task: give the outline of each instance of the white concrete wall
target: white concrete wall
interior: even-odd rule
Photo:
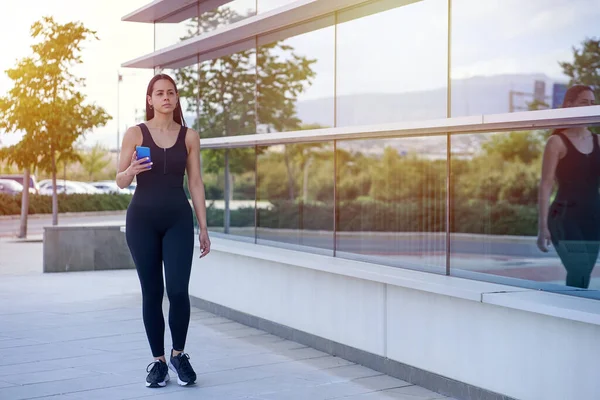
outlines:
[[[597,364],[600,359],[600,326],[498,306],[414,290],[388,287],[388,357],[397,361],[518,399],[529,400],[540,400],[600,399],[600,371]]]
[[[301,268],[296,268],[272,262],[214,251],[205,259],[199,260],[193,270],[190,286],[190,295],[203,299],[284,325],[380,355],[384,355],[384,323],[385,309],[381,306],[384,302],[384,284]]]
[[[213,250],[207,258],[195,260],[190,287],[190,295],[240,311],[466,383],[522,400],[600,399],[600,382],[598,364],[600,357],[600,301],[543,293],[542,303],[534,291],[423,273],[213,238]]]

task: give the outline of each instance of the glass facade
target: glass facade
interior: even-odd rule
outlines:
[[[334,127],[335,47],[335,38],[334,17],[328,17],[312,23],[307,29],[300,30],[296,28],[277,32],[258,39],[257,74],[258,132],[277,132]],[[326,26],[315,30],[309,30],[321,26]]]
[[[452,61],[450,70],[452,79],[452,116],[491,114],[547,108],[557,108],[560,104],[561,87],[555,88],[555,84],[566,84],[572,77],[561,63],[573,63],[573,47],[582,47],[582,43],[598,34],[597,19],[600,15],[600,0],[576,0],[524,1],[514,0],[498,1],[452,0]]]
[[[322,254],[333,255],[334,237],[333,233],[334,223],[334,178],[333,143],[308,143],[257,147],[257,206],[257,243],[284,244],[294,248],[300,246],[305,250]]]
[[[543,151],[551,131],[545,130],[534,131],[524,130],[520,131],[456,135],[452,140],[452,187],[453,199],[451,208],[450,263],[452,274],[461,276],[541,289],[565,291],[565,283],[569,289],[576,290],[585,287],[596,290],[600,289],[600,270],[594,268],[596,257],[586,272],[587,258],[593,256],[596,239],[586,238],[586,220],[594,219],[594,208],[583,199],[578,199],[582,205],[569,205],[564,213],[555,188],[549,195],[551,205],[547,221],[553,238],[574,233],[582,237],[547,247],[549,252],[541,252],[536,242],[539,221],[538,198]],[[563,245],[567,246],[568,257],[560,250]],[[590,283],[584,283],[592,270]],[[577,258],[572,262],[573,254]]]
[[[252,16],[256,14],[256,0],[232,0],[216,8],[209,6],[215,2],[205,2],[208,7],[201,2],[188,7],[167,17],[163,20],[157,21],[154,25],[155,29],[155,49],[160,49],[174,45],[184,40],[207,33]]]
[[[445,272],[446,244],[445,238],[446,226],[446,136],[434,136],[425,138],[409,138],[338,141],[337,146],[337,210],[336,255],[395,266]]]
[[[256,0],[257,4],[257,13],[262,13],[267,12],[280,7],[288,5],[294,2],[296,0]]]
[[[197,83],[199,87],[199,118],[194,126],[202,138],[207,138],[256,133],[256,103],[255,99],[256,85],[256,53],[254,48],[226,56],[201,62],[198,67]]]
[[[545,253],[537,245],[539,218],[538,206],[543,154],[552,129],[532,130],[531,124],[513,120],[512,125],[482,133],[426,131],[408,135],[315,141],[316,137],[243,147],[209,148],[227,136],[284,133],[320,128],[324,134],[336,128],[496,114],[524,111],[527,116],[552,118],[535,110],[562,106],[566,89],[576,82],[594,86],[595,93],[588,91],[583,101],[564,105],[592,105],[600,96],[594,65],[600,62],[594,22],[600,11],[599,0],[537,2],[460,0],[378,1],[341,11],[254,38],[212,57],[202,54],[187,67],[166,71],[177,79],[188,122],[208,143],[202,151],[202,167],[206,186],[209,228],[214,234],[269,245],[423,271],[592,297],[600,287],[600,272],[590,260],[586,271],[574,271],[568,252],[592,259],[597,244],[563,243]],[[243,14],[240,9],[260,14],[291,3],[286,0],[258,0],[249,2],[235,1],[221,5],[218,12]],[[567,118],[559,128],[573,137],[599,131],[597,126],[582,128]],[[556,213],[556,185],[549,195],[550,211]],[[551,219],[556,238],[561,228]],[[212,16],[204,12],[199,20]]]
[[[403,2],[396,2],[397,6],[382,12],[371,13],[376,10],[375,5],[338,13],[337,40],[336,46],[337,54],[336,85],[337,99],[337,126],[365,125],[446,117],[447,106],[448,40],[448,7],[447,0],[428,0],[402,6]],[[427,21],[427,29],[420,28],[415,30],[415,21]]]
[[[201,151],[202,176],[205,187],[207,214],[207,225],[210,231],[220,234],[232,235],[254,241],[255,233],[256,185],[255,163],[256,159],[255,148],[220,149],[206,149]]]

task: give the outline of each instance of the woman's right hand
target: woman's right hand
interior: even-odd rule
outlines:
[[[548,247],[550,246],[551,242],[551,236],[548,228],[542,228],[544,229],[540,229],[537,240],[537,245],[539,249],[543,252],[548,252]]]
[[[135,150],[132,155],[130,164],[125,173],[130,176],[135,176],[142,172],[150,170],[152,167],[153,162],[147,162],[149,158],[143,158],[138,161],[137,156]]]

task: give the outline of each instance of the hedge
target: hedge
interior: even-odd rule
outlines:
[[[445,203],[441,199],[431,200],[424,199],[391,203],[366,200],[339,203],[337,215],[338,231],[444,232],[446,224]],[[451,232],[531,236],[537,234],[537,210],[535,206],[514,204],[505,202],[494,203],[478,200],[457,202],[452,206]],[[259,227],[286,229],[331,230],[333,226],[333,208],[331,204],[304,204],[300,202],[276,201],[270,209],[259,209],[257,214]],[[132,195],[103,194],[95,195],[78,194],[66,195],[62,194],[58,196],[59,212],[126,210]],[[254,226],[255,214],[254,208],[249,207],[230,210],[230,227],[245,227]],[[30,195],[30,214],[52,213],[51,196]],[[0,215],[18,215],[20,211],[20,196],[0,195]],[[208,206],[207,211],[208,227],[222,227],[224,223],[224,210]]]
[[[338,231],[351,231],[444,232],[446,225],[445,202],[428,200],[397,203],[386,203],[371,201],[356,201],[339,204],[337,216],[338,220],[337,227]],[[492,204],[481,200],[454,204],[450,232],[501,235],[532,236],[537,234],[537,210],[535,206],[518,205],[502,202]],[[293,202],[276,202],[272,208],[258,210],[258,223],[261,228],[283,229],[333,230],[333,210],[331,205],[305,205]],[[230,227],[254,227],[254,208],[248,207],[230,211]],[[224,214],[223,210],[209,207],[207,211],[208,226],[223,226]]]
[[[67,195],[63,194],[58,194],[58,204],[59,212],[109,211],[118,210],[125,210],[130,202],[132,195],[122,194],[71,194]],[[52,213],[52,196],[36,195],[29,195],[29,214],[47,214]],[[21,196],[13,196],[5,194],[0,194],[0,215],[16,215],[20,214],[21,204]]]

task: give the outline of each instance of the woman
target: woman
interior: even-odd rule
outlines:
[[[124,136],[116,181],[120,188],[128,187],[137,175],[137,187],[127,211],[126,222],[126,240],[135,263],[142,290],[144,325],[152,353],[155,359],[147,368],[146,387],[164,387],[169,379],[169,366],[177,375],[179,384],[184,386],[195,383],[196,375],[184,350],[190,316],[190,305],[188,291],[194,245],[193,214],[183,187],[184,174],[187,169],[189,190],[200,227],[199,238],[202,258],[210,252],[210,245],[206,222],[205,195],[200,169],[200,146],[199,135],[194,130],[186,128],[176,86],[172,78],[164,74],[153,76],[147,87],[146,122],[128,129]],[[169,324],[173,344],[168,368],[164,353],[164,335],[165,325],[162,311],[163,291],[162,263],[164,262],[167,294],[169,299]],[[145,158],[137,160],[136,146],[150,147],[150,161]]]
[[[548,245],[552,242],[567,272],[566,286],[585,288],[589,286],[591,274],[596,262],[600,248],[600,138],[584,126],[555,130],[547,142],[544,153],[538,203],[539,209],[539,232],[537,244],[541,251],[548,252]],[[590,87],[582,85],[573,85],[566,93],[562,107],[572,107],[589,106],[595,103],[594,92]],[[549,206],[549,199],[555,179],[558,184],[558,191],[555,200]]]

